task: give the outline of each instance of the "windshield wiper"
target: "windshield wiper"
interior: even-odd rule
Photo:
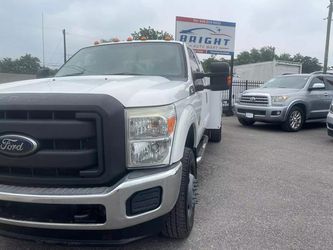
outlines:
[[[60,77],[72,76],[76,76],[84,74],[87,70],[83,67],[76,65],[65,65],[65,67],[72,68],[76,70],[76,72],[71,73],[63,75],[60,75]]]
[[[81,72],[77,72],[69,74],[62,75],[59,77],[73,76],[78,76],[84,74],[85,71],[79,71]]]

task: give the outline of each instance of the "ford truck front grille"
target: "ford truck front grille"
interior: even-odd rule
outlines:
[[[97,176],[101,174],[104,168],[102,159],[103,159],[101,144],[102,140],[101,119],[99,115],[95,113],[90,113],[70,111],[18,111],[0,111],[0,135],[12,133],[20,135],[26,135],[34,139],[38,142],[39,146],[37,153],[23,158],[19,157],[9,157],[0,154],[0,175],[12,176],[29,178],[34,177],[47,177],[58,178],[73,177],[80,178]]]
[[[244,104],[253,105],[265,105],[265,106],[269,104],[269,101],[267,96],[249,95],[242,95],[240,99],[240,103]]]
[[[37,142],[38,150],[29,155],[17,156],[12,156],[0,153],[0,183],[29,186],[99,186],[119,180],[126,173],[125,155],[124,108],[117,100],[109,96],[101,95],[78,95],[36,94],[32,95],[24,94],[15,95],[15,104],[12,103],[12,97],[7,98],[0,95],[0,136],[13,135],[25,136]]]

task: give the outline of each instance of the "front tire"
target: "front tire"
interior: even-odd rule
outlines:
[[[251,126],[256,122],[252,119],[245,118],[239,117],[238,117],[238,121],[244,126]]]
[[[185,148],[183,158],[181,161],[182,163],[182,175],[180,191],[178,199],[176,204],[172,211],[168,215],[165,221],[162,231],[162,235],[169,238],[179,239],[183,239],[189,236],[192,230],[194,221],[195,203],[196,185],[197,181],[196,170],[196,162],[193,150],[189,148]]]
[[[286,131],[291,132],[296,132],[302,129],[304,122],[305,118],[304,111],[300,108],[296,106],[291,109],[288,114],[287,117],[286,121],[282,124],[282,128]]]

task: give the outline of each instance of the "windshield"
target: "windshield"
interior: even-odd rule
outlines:
[[[275,88],[279,88],[298,89],[303,89],[306,83],[309,78],[308,76],[304,76],[296,75],[294,76],[281,76],[274,78],[273,78],[267,82],[261,87],[264,88],[271,88],[269,89]]]
[[[273,78],[267,82],[261,87],[264,88],[284,88],[297,89],[303,89],[309,77],[307,76],[293,75],[295,76],[284,76]]]
[[[58,77],[78,75],[138,75],[161,76],[169,78],[186,78],[184,56],[183,50],[181,44],[171,43],[148,43],[141,42],[139,43],[111,44],[85,48],[76,53],[58,72],[56,75]]]

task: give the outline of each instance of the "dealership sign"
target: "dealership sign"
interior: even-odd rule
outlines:
[[[186,43],[187,45],[198,53],[230,55],[234,54],[235,38],[235,31],[236,23],[219,21],[201,19],[184,17],[176,17],[176,40],[178,40]]]

